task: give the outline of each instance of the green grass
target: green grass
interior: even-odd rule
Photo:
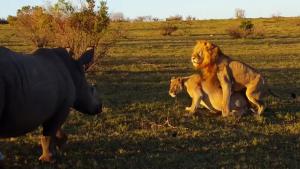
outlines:
[[[170,37],[161,37],[159,28],[162,23],[123,23],[127,30],[127,38],[119,41],[111,50],[109,56],[102,60],[102,71],[92,76],[96,79],[104,104],[104,113],[94,117],[86,116],[76,112],[72,112],[64,126],[64,130],[69,134],[69,141],[63,150],[58,152],[57,162],[53,164],[43,164],[38,161],[41,150],[38,144],[40,129],[21,137],[13,139],[0,139],[0,151],[6,155],[6,162],[9,168],[65,168],[212,168],[300,168],[300,109],[299,98],[295,100],[290,99],[288,93],[293,92],[299,95],[300,83],[300,31],[300,18],[281,18],[279,19],[253,19],[254,24],[263,28],[267,37],[260,39],[231,39],[226,33],[227,27],[240,24],[235,20],[217,20],[195,21],[188,23],[178,23],[179,29],[175,35]],[[172,76],[188,75],[194,73],[190,60],[192,49],[197,39],[208,39],[218,44],[225,54],[245,62],[261,71],[266,78],[271,89],[282,96],[283,100],[269,96],[265,99],[269,105],[266,115],[260,117],[249,115],[239,119],[231,118],[223,118],[219,115],[213,115],[203,109],[199,110],[201,115],[194,117],[185,117],[184,107],[189,105],[191,101],[186,94],[180,95],[176,100],[168,96],[168,89],[169,81]],[[11,35],[9,26],[0,26],[0,44],[21,52],[30,52],[33,48],[25,41]],[[169,127],[163,123],[168,119],[175,128]]]

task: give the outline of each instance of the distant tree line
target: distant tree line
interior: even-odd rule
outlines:
[[[159,19],[161,18],[150,16],[152,15],[143,16],[139,16],[135,18],[131,19],[130,18],[126,18],[122,12],[115,12],[110,14],[110,18],[112,22],[150,22],[167,21],[188,21],[197,20],[197,18],[196,17],[188,16],[185,19],[183,16],[179,15],[170,16],[164,19]]]

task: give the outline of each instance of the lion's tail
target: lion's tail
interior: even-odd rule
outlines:
[[[297,97],[295,93],[290,93],[290,94],[289,98],[284,98],[278,94],[274,92],[269,88],[267,90],[269,94],[273,96],[274,97],[281,99],[288,99],[293,98],[291,99],[296,99],[296,97]]]
[[[273,92],[269,87],[268,90],[269,94],[277,98],[281,98],[279,99],[283,98],[281,97],[277,94]]]
[[[289,96],[285,98],[281,95],[274,92],[273,92],[268,84],[268,82],[267,84],[264,78],[263,79],[263,83],[265,86],[265,91],[266,91],[272,96],[277,98],[281,100],[288,99],[292,99],[290,98],[295,99],[297,98],[295,97],[297,97],[295,93],[290,93],[290,96]]]

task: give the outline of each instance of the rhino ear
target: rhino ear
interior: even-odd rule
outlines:
[[[94,54],[94,47],[88,47],[86,51],[82,54],[78,60],[78,61],[80,64],[81,65],[88,65],[92,63],[93,62]]]

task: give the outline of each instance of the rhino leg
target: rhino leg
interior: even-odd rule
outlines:
[[[60,131],[59,131],[62,125],[65,121],[69,113],[69,107],[65,106],[62,109],[53,115],[54,116],[43,124],[43,135],[41,141],[42,148],[43,152],[39,159],[42,161],[49,162],[53,162],[54,160],[53,161],[55,146],[56,146],[55,143],[57,135],[57,133],[60,138]],[[69,104],[64,104],[67,105]]]
[[[5,85],[2,79],[0,79],[0,122],[1,120],[2,115],[5,102],[5,86],[3,85]]]
[[[54,162],[53,157],[53,152],[52,152],[50,147],[53,147],[53,137],[49,136],[41,136],[42,153],[42,154],[39,158],[39,160],[46,162],[50,162],[50,163]]]
[[[4,167],[4,157],[2,153],[0,151],[0,169],[3,169]]]
[[[64,133],[61,128],[59,128],[56,133],[55,142],[56,145],[60,150],[67,141],[68,137],[67,134]]]

